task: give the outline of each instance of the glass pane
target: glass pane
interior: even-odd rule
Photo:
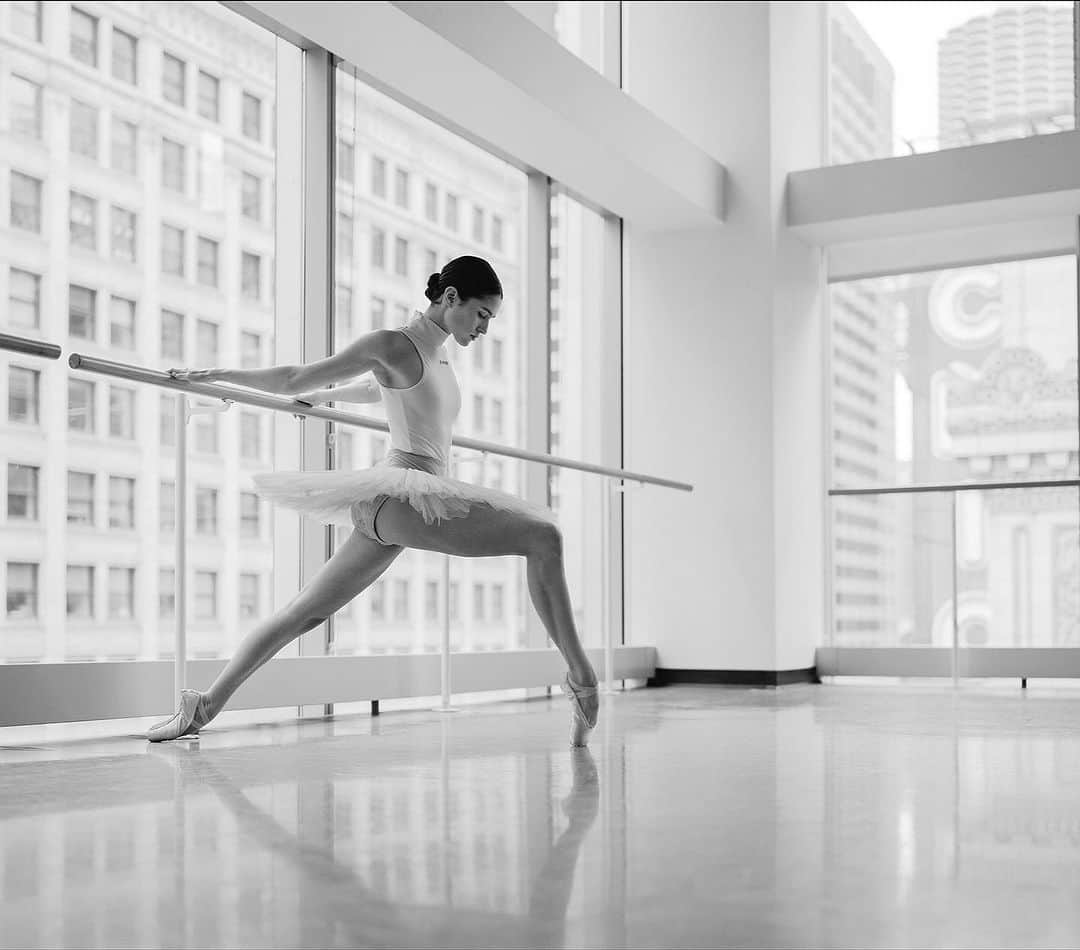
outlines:
[[[276,107],[276,37],[215,2],[163,3],[160,15],[133,17],[131,4],[100,2],[84,11],[72,7],[68,42],[68,8],[47,4],[43,45],[2,37],[5,76],[16,75],[27,81],[15,89],[19,135],[38,135],[47,148],[25,149],[0,160],[0,177],[10,189],[11,212],[0,216],[7,274],[21,275],[4,292],[15,320],[69,350],[160,368],[196,365],[197,347],[215,345],[219,365],[240,366],[242,332],[260,335],[266,363],[275,358],[275,312],[268,292],[257,302],[242,298],[238,282],[241,251],[261,255],[265,283],[276,250],[273,222],[236,216],[245,174],[256,176],[271,195],[275,180],[274,138],[245,139],[240,110],[241,88],[259,96],[265,109]],[[0,532],[0,582],[7,584],[0,662],[148,659],[172,656],[175,636],[172,602],[175,534],[171,529],[175,468],[175,396],[68,369],[67,361],[35,361],[0,353],[0,378],[6,379],[19,438],[0,439],[0,472],[32,466],[38,474],[6,499],[19,521],[19,535]],[[275,557],[270,532],[257,544],[239,536],[239,495],[250,490],[251,461],[239,459],[239,414],[234,410],[215,418],[226,453],[200,456],[189,481],[190,655],[229,656],[245,630],[240,626],[240,571],[260,575],[267,600]],[[205,487],[217,491],[217,534],[197,534],[195,492]],[[211,599],[195,582],[195,569],[216,576],[217,612],[194,607]],[[180,70],[161,81],[160,69],[173,54],[186,60],[187,97],[178,85]],[[205,120],[219,91],[220,122]],[[27,30],[4,13],[0,30]],[[216,341],[195,327],[198,319],[216,328]],[[220,81],[220,91],[207,81],[195,85],[200,70]],[[197,421],[189,430],[189,447],[195,456]],[[11,375],[13,363],[41,376]],[[146,77],[136,72],[136,59],[150,64]],[[175,103],[162,123],[165,96]],[[27,229],[40,232],[41,239],[26,240]],[[59,495],[57,513],[46,500]]]
[[[597,358],[605,346],[604,322],[597,317],[609,309],[608,296],[618,292],[617,274],[614,289],[605,281],[604,218],[563,193],[555,193],[551,200],[551,269],[549,382],[550,404],[550,450],[553,455],[601,464],[612,462],[601,451],[606,426],[615,422],[604,418],[604,406],[610,402],[604,392],[605,374],[596,371],[597,364],[606,364],[618,355]],[[563,533],[567,580],[580,636],[586,646],[603,645],[603,592],[602,553],[604,492],[611,490],[609,478],[570,469],[549,468],[550,505],[557,512]],[[616,508],[618,495],[612,495],[611,506]]]
[[[618,19],[620,4],[600,2],[596,0],[556,0],[555,3],[538,3],[534,5],[537,10],[547,11],[554,8],[554,20],[549,30],[564,47],[598,72],[610,77],[619,77],[619,63],[606,63],[605,49],[612,46],[605,43],[605,29],[618,33],[619,27]],[[614,48],[618,56],[618,43]]]
[[[839,164],[1058,132],[1074,128],[1073,4],[1064,0],[1051,0],[1025,5],[1005,2],[876,1],[826,4],[829,14],[830,87],[830,163]]]
[[[831,325],[830,354],[831,377],[832,477],[834,487],[867,487],[904,484],[1078,477],[1076,258],[1069,256],[919,273],[836,284],[830,288]]]
[[[960,492],[957,497],[957,555],[959,644],[963,647],[1080,647],[1080,495],[1075,487],[1040,488]]]
[[[952,646],[952,512],[949,493],[914,493],[862,496],[831,496],[829,509],[832,522],[832,625],[829,646],[862,647]]]
[[[334,316],[335,350],[374,328],[400,326],[428,306],[424,294],[433,249],[438,270],[456,255],[473,254],[490,260],[501,278],[505,295],[501,311],[468,355],[450,338],[445,349],[462,391],[462,409],[453,432],[514,445],[524,442],[524,338],[521,273],[524,257],[526,175],[364,84],[344,66],[337,73],[337,160],[357,163],[353,171],[339,169],[335,176],[337,236],[335,306],[350,309]],[[446,594],[443,558],[430,552],[405,551],[373,586],[336,615],[334,652],[374,653],[436,651],[441,640]],[[523,627],[524,558],[455,559],[451,580],[451,623],[458,649],[473,642],[495,650],[518,645]],[[384,457],[388,444],[386,435],[359,428],[347,434],[338,426],[337,468],[366,467]],[[479,208],[488,224],[494,214],[500,219],[500,247],[493,246],[491,228],[475,241],[470,208]],[[386,417],[382,402],[341,404],[342,408],[384,421]],[[470,628],[474,584],[484,588],[484,619],[480,627]],[[502,476],[508,492],[523,491],[519,475],[505,462]],[[458,477],[468,481],[485,477],[472,462],[461,461]],[[481,395],[492,409],[482,420],[472,414],[474,397]],[[335,543],[343,543],[351,528],[335,529]],[[463,217],[469,233],[458,232]],[[500,371],[492,371],[497,351]]]

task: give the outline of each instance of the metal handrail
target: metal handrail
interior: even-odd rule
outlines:
[[[830,496],[845,496],[891,494],[905,494],[943,492],[1012,489],[1025,488],[1050,487],[1080,487],[1080,479],[1046,479],[1044,480],[948,483],[885,487],[881,488],[842,489],[831,489],[826,493]]]
[[[132,380],[162,387],[290,413],[297,416],[309,416],[385,432],[389,431],[387,423],[341,410],[301,406],[292,400],[239,387],[214,383],[196,383],[175,379],[166,372],[73,353],[67,359],[71,368]],[[453,445],[492,454],[506,456],[633,481],[686,491],[693,491],[693,485],[672,480],[520,449],[468,437],[456,437],[451,440]]]
[[[0,349],[8,350],[51,359],[58,359],[61,354],[61,348],[57,345],[30,338],[8,334],[0,333]]]

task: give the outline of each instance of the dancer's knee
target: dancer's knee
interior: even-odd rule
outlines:
[[[529,530],[529,556],[534,556],[544,560],[561,558],[563,551],[563,542],[562,533],[558,525],[552,522],[539,521]]]

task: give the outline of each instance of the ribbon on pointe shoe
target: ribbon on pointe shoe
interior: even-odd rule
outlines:
[[[211,720],[202,703],[206,695],[195,690],[182,689],[179,709],[173,716],[151,727],[147,734],[147,738],[151,743],[176,739],[188,734],[195,734]]]

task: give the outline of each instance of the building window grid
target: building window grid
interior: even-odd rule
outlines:
[[[40,467],[9,462],[7,466],[7,516],[9,520],[39,521],[40,484]]]
[[[120,476],[110,476],[108,485],[109,495],[109,528],[134,529],[135,525],[135,478]]]
[[[109,591],[108,614],[109,619],[134,620],[135,569],[131,567],[109,567]]]
[[[98,203],[96,199],[72,190],[69,194],[69,238],[71,245],[92,251],[96,250],[97,214]]]
[[[40,425],[40,372],[13,365],[8,368],[8,422]]]
[[[242,96],[242,134],[246,137],[258,142],[262,140],[262,103],[260,98],[249,92],[244,92]]]
[[[185,87],[186,75],[186,63],[182,59],[166,52],[163,54],[162,75],[162,97],[166,101],[182,108],[186,106],[186,91]]]
[[[68,332],[70,336],[96,342],[96,312],[97,292],[92,289],[72,284],[69,288],[69,309]]]
[[[163,223],[161,227],[162,242],[161,255],[162,255],[161,268],[163,273],[181,278],[185,277],[185,230]]]
[[[109,433],[111,437],[129,440],[134,440],[136,394],[134,390],[126,387],[116,386],[110,386],[109,398],[110,426]]]
[[[113,115],[111,123],[110,161],[112,169],[131,175],[135,175],[137,171],[137,125]]]
[[[386,180],[387,164],[385,160],[377,156],[372,156],[371,163],[371,191],[374,197],[386,198],[387,184]]]
[[[8,321],[12,327],[28,328],[35,329],[40,327],[41,290],[41,275],[14,267],[9,270],[9,304]]]
[[[135,263],[136,259],[137,231],[137,220],[135,212],[116,206],[111,207],[111,254],[114,259],[129,263]]]
[[[69,470],[67,474],[67,499],[66,520],[68,524],[86,525],[92,527],[95,523],[95,494],[96,476],[92,473],[88,473]]]
[[[168,138],[162,137],[162,187],[181,194],[186,194],[186,146]]]
[[[400,207],[407,210],[410,206],[410,191],[411,177],[408,171],[404,169],[398,168],[395,172],[395,203]]]
[[[240,492],[240,537],[247,539],[258,539],[260,535],[260,517],[259,500],[257,494],[246,492]]]
[[[70,30],[69,49],[72,59],[83,64],[96,68],[98,60],[98,19],[85,11],[73,6],[70,11]]]
[[[197,84],[197,112],[199,116],[215,123],[220,121],[220,79],[202,70],[199,70]]]
[[[42,180],[13,170],[10,174],[10,221],[11,227],[40,233],[42,216]]]
[[[262,183],[261,178],[248,172],[243,172],[242,180],[241,213],[246,218],[261,223],[262,219]]]
[[[115,27],[112,31],[112,77],[131,85],[137,85],[137,38]]]
[[[66,613],[69,618],[80,619],[93,619],[95,615],[94,592],[95,568],[91,565],[69,565],[67,567],[66,602]]]
[[[43,31],[42,2],[27,2],[27,0],[14,0],[9,4],[10,10],[10,25],[13,34],[40,44],[43,39]]]
[[[197,243],[197,282],[208,287],[217,288],[219,280],[219,241],[199,235]]]
[[[259,301],[261,297],[261,266],[262,260],[260,255],[243,250],[241,257],[241,286],[242,296],[248,300]]]
[[[8,620],[20,621],[35,620],[38,616],[38,577],[39,563],[9,561],[7,565],[6,592],[6,615]]]
[[[12,74],[9,83],[9,119],[10,129],[13,134],[38,140],[42,139],[42,112],[43,90],[41,85],[17,74]]]

